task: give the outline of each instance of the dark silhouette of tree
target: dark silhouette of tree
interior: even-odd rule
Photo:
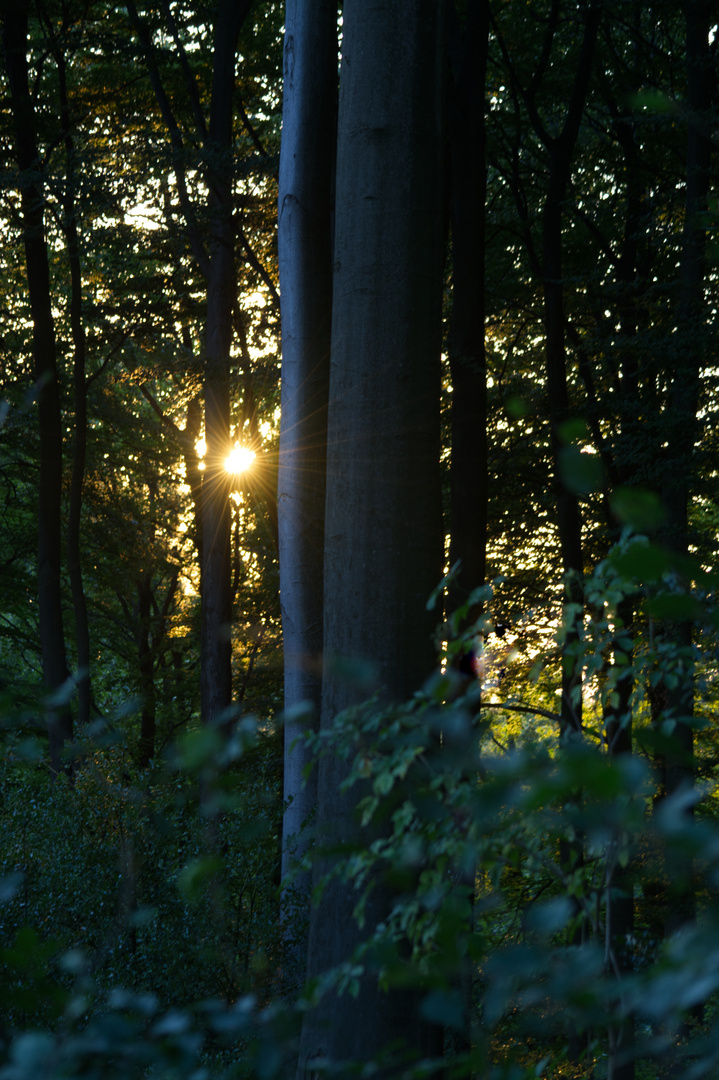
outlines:
[[[23,239],[27,273],[27,283],[33,326],[32,342],[40,440],[38,495],[38,586],[40,637],[44,683],[48,693],[56,695],[68,678],[63,625],[61,582],[61,556],[62,435],[54,324],[44,217],[43,167],[37,145],[35,108],[30,92],[27,63],[29,3],[22,2],[5,7],[2,27],[4,56],[9,86],[21,202]],[[56,701],[47,712],[51,768],[57,773],[63,769],[62,753],[65,743],[73,737],[72,715],[68,705]]]

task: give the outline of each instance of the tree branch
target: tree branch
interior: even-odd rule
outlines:
[[[236,236],[237,236],[244,250],[246,257],[246,261],[253,267],[269,290],[271,296],[278,313],[280,308],[280,296],[267,270],[263,267],[258,258],[252,249],[243,231],[239,218],[235,215],[234,219]]]
[[[173,151],[173,162],[180,202],[185,218],[187,233],[193,253],[204,276],[209,276],[209,258],[197,225],[193,206],[188,193],[186,181],[186,169],[183,159],[185,152],[183,139],[159,72],[154,49],[146,26],[139,17],[134,0],[126,0],[126,5],[131,22],[136,31],[146,60],[150,81],[168,133]]]
[[[203,142],[207,137],[207,129],[201,106],[196,80],[190,68],[186,52],[178,33],[177,24],[169,4],[168,0],[161,0],[162,8],[176,48],[187,91],[191,104],[197,130]]]

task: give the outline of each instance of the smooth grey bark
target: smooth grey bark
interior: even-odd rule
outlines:
[[[321,726],[327,729],[340,711],[366,696],[369,688],[344,679],[336,658],[362,662],[375,670],[372,685],[384,703],[404,699],[417,689],[433,666],[432,617],[426,610],[427,597],[441,576],[442,543],[439,468],[439,383],[442,229],[442,26],[440,0],[350,0],[345,4],[338,130],[332,336],[328,437],[324,588],[324,665]],[[313,1058],[370,1060],[396,1039],[418,1053],[426,1049],[414,991],[379,991],[375,971],[365,970],[356,997],[327,994],[305,1018],[300,1045],[299,1075],[311,1074]],[[392,896],[379,880],[368,903],[366,929],[361,931],[352,916],[358,893],[333,879],[311,914],[307,975],[316,976],[348,958],[359,943],[387,914]],[[356,842],[366,846],[372,835],[358,827],[353,811],[358,792],[338,793],[348,765],[329,754],[319,762],[317,832],[320,843]],[[314,867],[319,877],[332,865],[329,857]]]
[[[307,847],[307,836],[299,838],[316,805],[316,773],[305,775],[311,759],[301,736],[317,724],[320,710],[323,603],[323,561],[327,411],[332,297],[332,193],[335,157],[337,94],[337,0],[287,0],[285,22],[282,148],[280,158],[278,242],[282,329],[281,424],[278,482],[278,519],[280,586],[284,654],[285,750],[282,878]],[[309,881],[299,879],[294,886],[300,897],[307,892]],[[282,912],[289,931],[296,922],[289,909]]]

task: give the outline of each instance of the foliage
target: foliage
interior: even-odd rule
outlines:
[[[281,995],[273,868],[277,858],[277,746],[247,718],[227,728],[188,731],[166,763],[138,774],[124,743],[101,729],[88,739],[74,785],[49,782],[26,741],[13,751],[2,784],[4,1052],[3,1077],[144,1075],[191,1076],[282,1075],[290,1067],[299,1018],[323,993],[355,993],[362,978],[378,979],[386,991],[419,993],[423,1016],[445,1028],[445,1058],[390,1066],[393,1075],[427,1075],[440,1067],[460,1076],[606,1075],[622,1056],[621,1033],[631,1017],[636,1040],[629,1052],[661,1074],[679,1066],[687,1077],[711,1076],[719,1051],[719,1028],[709,1007],[687,1040],[688,1024],[719,990],[719,929],[715,911],[719,858],[713,787],[678,789],[653,809],[657,794],[656,756],[672,741],[670,717],[640,755],[614,755],[589,724],[583,736],[518,736],[510,748],[491,736],[503,729],[478,684],[451,664],[489,623],[485,617],[446,643],[449,660],[407,704],[387,709],[370,701],[339,716],[331,731],[312,736],[314,754],[339,754],[351,764],[346,790],[355,793],[365,841],[344,853],[335,868],[356,890],[355,918],[362,922],[368,892],[384,881],[395,897],[390,915],[343,964],[309,986],[296,1002]],[[692,587],[680,587],[674,554],[628,531],[585,585],[594,615],[580,643],[584,690],[605,706],[629,666],[638,688],[650,681],[658,661],[640,623],[618,640],[615,615],[626,593],[642,593],[648,619],[676,617],[691,602],[710,628],[714,611],[705,598],[711,581],[695,559],[683,567]],[[667,935],[657,887],[678,853],[692,864],[698,908],[696,921]],[[612,901],[629,887],[638,901],[634,931],[621,945],[611,936]],[[624,649],[625,663],[608,670],[603,658],[608,647]],[[682,675],[681,656],[659,659]],[[619,948],[628,950],[631,964],[619,963]],[[641,692],[633,711],[642,714]],[[451,625],[467,622],[461,611]]]
[[[652,814],[656,784],[649,762],[632,755],[612,756],[593,736],[518,740],[511,750],[488,749],[494,713],[484,707],[479,686],[449,666],[401,708],[379,709],[373,701],[339,716],[331,732],[314,737],[316,753],[338,753],[352,763],[346,789],[358,791],[357,808],[369,842],[345,853],[336,870],[355,885],[360,923],[368,891],[381,879],[391,886],[396,900],[386,924],[371,928],[358,953],[310,987],[297,1004],[279,999],[272,868],[277,849],[272,742],[245,719],[231,735],[197,729],[182,740],[165,775],[158,767],[139,775],[119,742],[91,740],[74,785],[49,783],[44,773],[16,755],[3,780],[2,816],[5,845],[2,952],[6,1054],[2,1077],[140,1075],[150,1066],[162,1075],[277,1075],[291,1058],[298,1015],[323,993],[354,993],[361,978],[378,978],[386,989],[419,991],[426,1020],[442,1024],[453,1075],[536,1076],[536,1053],[549,1054],[544,1066],[553,1075],[568,1075],[567,1046],[581,1035],[583,1057],[571,1067],[601,1074],[616,1051],[604,1035],[634,1017],[637,1057],[655,1062],[659,1075],[669,1061],[682,1062],[683,1076],[707,1076],[719,1051],[719,1029],[709,1019],[690,1042],[685,1038],[687,1018],[718,990],[719,929],[713,909],[719,871],[719,835],[708,805],[712,790],[675,792]],[[666,553],[636,536],[615,547],[588,587],[597,616],[581,653],[588,687],[597,672],[603,646],[615,640],[609,612],[629,587],[677,597]],[[700,906],[698,922],[662,940],[651,907],[652,888],[676,849],[693,859]],[[620,971],[608,921],[610,895],[629,881],[638,899],[638,919],[630,942],[631,971]],[[650,671],[653,660],[635,651],[637,670]],[[570,853],[581,837],[581,859]],[[441,1065],[426,1061],[421,1075]],[[467,641],[449,643],[450,655]],[[608,678],[601,694],[614,693]]]
[[[2,918],[3,1020],[6,1032],[35,1028],[61,1016],[82,1027],[108,995],[122,987],[131,1013],[151,986],[156,1001],[145,1013],[155,1024],[160,1000],[179,1010],[205,998],[238,1001],[252,989],[267,1001],[277,964],[276,873],[278,822],[278,759],[272,739],[252,734],[257,745],[243,756],[241,774],[224,739],[218,754],[218,741],[191,731],[179,744],[173,760],[138,773],[123,738],[97,729],[85,742],[73,784],[52,781],[44,768],[22,760],[17,752],[9,758],[0,793],[3,834],[3,879],[7,885]],[[243,720],[235,744],[245,743],[256,725]]]

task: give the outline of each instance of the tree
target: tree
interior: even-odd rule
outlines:
[[[186,228],[194,254],[206,280],[207,296],[204,367],[206,465],[202,493],[202,647],[201,688],[203,720],[208,724],[226,713],[232,699],[231,650],[231,551],[230,476],[224,465],[230,450],[230,355],[236,299],[235,268],[235,231],[232,194],[233,97],[237,40],[253,0],[220,0],[215,17],[209,123],[204,119],[198,88],[175,28],[179,59],[198,138],[205,149],[209,238],[207,249],[198,227],[195,208],[188,196],[184,140],[161,76],[148,28],[140,19],[134,2],[128,1],[128,12],[140,38],[154,90],[175,154],[175,171]],[[175,24],[170,14],[171,34]]]
[[[374,690],[385,703],[400,701],[421,684],[433,667],[432,620],[425,603],[441,575],[441,521],[439,468],[439,381],[442,218],[442,34],[441,5],[431,0],[419,4],[396,0],[372,9],[360,1],[344,4],[339,106],[324,563],[324,655],[321,730],[327,730],[336,716]],[[369,964],[359,978],[356,996],[328,993],[305,1018],[300,1049],[300,1072],[315,1058],[370,1060],[397,1038],[419,1053],[426,1035],[414,993],[382,993]],[[366,909],[366,929],[360,929],[351,917],[356,897],[353,888],[335,877],[328,882],[311,916],[307,972],[312,978],[340,964],[389,911],[391,894],[380,880]],[[339,791],[348,763],[327,755],[318,762],[317,838],[322,847],[369,842],[354,817],[354,796]],[[316,866],[317,883],[333,864],[330,855]],[[358,665],[365,673],[353,679],[346,666]]]
[[[485,258],[487,169],[486,165],[485,93],[489,24],[489,0],[475,0],[467,6],[463,28],[455,7],[451,6],[448,47],[450,72],[448,115],[449,142],[452,299],[449,353],[452,386],[451,457],[450,565],[460,564],[456,589],[449,597],[461,604],[472,590],[485,583],[488,499],[487,430],[487,380],[485,346]]]
[[[37,143],[35,110],[30,92],[27,62],[29,3],[8,5],[3,16],[3,46],[11,99],[21,196],[23,239],[25,250],[28,290],[32,315],[34,374],[38,397],[38,418],[40,433],[40,467],[38,491],[38,572],[39,622],[44,684],[50,694],[57,694],[68,678],[63,623],[61,584],[61,549],[62,433],[56,355],[56,346],[44,217],[43,171]],[[72,738],[72,714],[67,706],[57,702],[47,710],[52,771],[60,772],[63,767],[61,754],[65,743]]]
[[[336,125],[337,69],[337,8],[335,2],[288,2],[286,6],[284,55],[283,128],[280,164],[278,240],[282,322],[282,421],[278,486],[278,517],[285,690],[285,761],[284,798],[288,803],[283,822],[283,877],[289,869],[291,857],[300,858],[306,845],[298,837],[316,807],[316,774],[306,775],[311,758],[303,736],[309,723],[316,728],[321,705],[323,626],[323,563],[327,412],[332,304],[332,210]]]

